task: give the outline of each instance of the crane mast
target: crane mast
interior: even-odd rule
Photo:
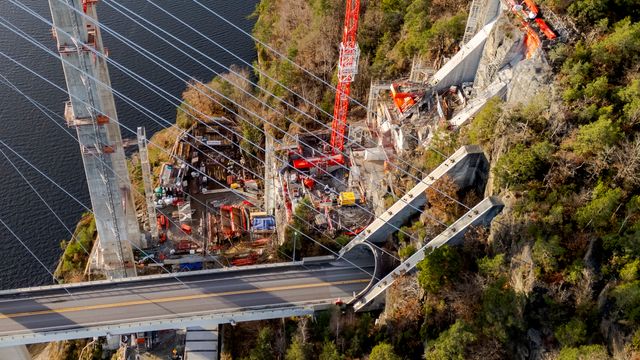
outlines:
[[[334,106],[334,118],[332,124],[329,146],[322,149],[320,156],[316,151],[306,158],[299,157],[304,153],[303,146],[299,143],[296,151],[290,152],[291,160],[293,167],[300,170],[305,170],[313,168],[326,168],[332,166],[345,164],[344,147],[350,96],[351,84],[358,70],[358,63],[360,52],[357,42],[357,31],[360,7],[360,0],[346,0],[346,10],[341,42],[339,47],[340,51],[338,66],[338,82]]]
[[[338,82],[336,93],[334,108],[334,119],[332,124],[331,145],[333,155],[341,154],[344,148],[345,132],[349,107],[349,100],[351,85],[358,70],[358,62],[360,53],[357,41],[357,30],[359,18],[360,0],[346,0],[346,11],[341,44],[338,68]]]

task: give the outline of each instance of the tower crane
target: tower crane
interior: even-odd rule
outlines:
[[[346,10],[339,55],[338,72],[338,81],[335,98],[333,120],[331,130],[330,148],[319,156],[303,159],[301,158],[293,160],[293,166],[297,169],[309,169],[315,167],[323,167],[345,164],[345,159],[343,154],[345,139],[345,134],[347,123],[351,85],[358,71],[358,63],[360,52],[357,42],[357,32],[360,9],[360,0],[346,0]]]

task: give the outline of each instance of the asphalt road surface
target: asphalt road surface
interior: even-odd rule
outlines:
[[[323,266],[257,270],[233,274],[229,273],[185,276],[181,278],[182,284],[173,278],[148,280],[120,284],[90,285],[70,290],[71,295],[59,289],[0,296],[0,337],[36,332],[75,329],[92,326],[129,323],[137,321],[162,319],[211,313],[230,313],[235,310],[307,302],[333,302],[339,298],[346,299],[364,289],[370,283],[371,275],[360,269],[348,266]],[[367,272],[372,273],[373,268],[364,268]]]

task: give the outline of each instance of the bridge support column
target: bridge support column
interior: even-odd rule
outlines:
[[[210,360],[219,360],[219,351],[219,325],[214,325],[191,327],[187,328],[185,347],[185,359]]]
[[[0,348],[0,359],[25,360],[31,360],[32,358],[25,345],[18,345],[16,346],[8,347],[4,347]]]

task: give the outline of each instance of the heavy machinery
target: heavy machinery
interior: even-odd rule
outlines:
[[[412,89],[410,85],[405,83],[394,83],[390,85],[391,95],[394,103],[402,115],[413,106],[424,96],[424,91],[419,91],[416,89]]]
[[[354,192],[342,192],[339,194],[338,201],[338,205],[342,207],[343,206],[355,206],[356,204],[356,196]]]
[[[293,165],[296,169],[305,170],[315,167],[324,168],[345,164],[345,158],[343,153],[350,97],[351,85],[358,70],[358,63],[360,52],[357,42],[357,30],[359,18],[360,0],[346,0],[346,11],[339,57],[338,72],[338,84],[336,90],[333,119],[329,144],[319,151],[315,149],[306,149],[300,144],[290,153]]]

